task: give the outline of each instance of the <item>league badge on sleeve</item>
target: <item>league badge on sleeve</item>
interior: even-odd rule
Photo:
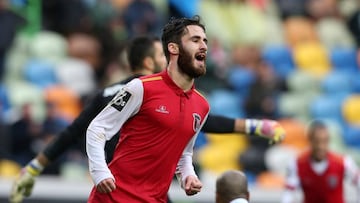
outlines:
[[[131,96],[131,95],[132,94],[127,91],[122,90],[122,91],[118,93],[112,101],[111,104],[111,106],[115,108],[119,111],[123,111],[122,110],[125,106],[129,100]]]

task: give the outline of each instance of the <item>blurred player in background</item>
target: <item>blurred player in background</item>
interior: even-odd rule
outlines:
[[[304,196],[303,202],[308,203],[344,203],[343,182],[345,178],[349,180],[359,190],[356,194],[360,195],[360,173],[354,161],[348,156],[343,156],[330,151],[329,148],[329,142],[330,136],[327,128],[325,124],[319,121],[315,121],[311,123],[308,132],[308,137],[310,144],[310,149],[301,154],[296,160],[292,161],[289,165],[286,183],[286,190],[284,193],[282,200],[283,203],[291,203],[295,202],[295,190],[302,189]]]
[[[120,82],[110,86],[100,91],[86,107],[74,122],[58,135],[54,141],[47,146],[43,152],[39,153],[35,159],[25,166],[17,180],[14,183],[12,192],[10,198],[10,202],[22,202],[23,198],[30,195],[34,184],[35,178],[42,172],[44,168],[57,159],[69,149],[79,143],[83,143],[87,127],[91,121],[108,103],[121,88],[128,82],[137,77],[159,71],[166,67],[167,62],[165,58],[160,40],[155,38],[139,37],[133,40],[128,49],[128,60],[134,75]],[[274,121],[267,120],[241,119],[233,119],[220,116],[209,115],[207,120],[202,129],[204,132],[219,133],[233,133],[231,132],[245,133],[249,135],[256,135],[265,137],[276,142],[280,140],[283,134],[280,126]],[[115,147],[119,138],[119,133],[116,133],[114,137],[105,144],[107,162],[111,161]]]
[[[244,173],[236,170],[228,170],[230,171],[225,171],[222,175],[217,178],[216,183],[216,203],[248,203],[250,197],[248,189],[248,186],[247,179]]]

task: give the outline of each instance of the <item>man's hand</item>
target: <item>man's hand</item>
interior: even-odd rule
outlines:
[[[188,196],[191,196],[196,194],[201,191],[202,185],[202,184],[199,179],[195,176],[189,175],[191,176],[186,177],[185,182],[185,191]]]
[[[26,197],[30,196],[34,185],[35,180],[35,176],[30,173],[29,172],[26,168],[23,168],[20,175],[19,176],[15,181],[13,184],[12,189],[9,200],[10,202],[11,203],[20,203],[23,201],[24,197]]]
[[[103,180],[96,186],[98,192],[103,193],[109,193],[115,190],[116,188],[116,186],[114,180],[112,178],[108,178]]]
[[[246,122],[246,132],[251,135],[255,135],[259,136],[264,137],[270,140],[270,143],[274,143],[281,142],[285,137],[285,131],[281,125],[277,122],[272,120],[265,120],[247,119]]]
[[[14,181],[9,199],[10,203],[20,203],[23,201],[24,197],[27,197],[31,195],[35,180],[35,176],[36,177],[41,173],[44,168],[44,166],[39,162],[37,158],[35,158],[31,161],[22,169],[20,174],[18,178]]]

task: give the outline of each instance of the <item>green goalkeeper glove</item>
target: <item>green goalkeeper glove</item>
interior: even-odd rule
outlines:
[[[247,134],[250,135],[255,135],[259,136],[264,137],[270,140],[270,143],[276,143],[282,141],[285,137],[285,131],[281,125],[277,122],[272,120],[264,120],[250,119],[246,119],[245,122],[245,129]]]
[[[9,199],[10,203],[20,203],[23,201],[24,197],[27,197],[31,195],[35,180],[35,176],[36,178],[42,171],[44,167],[39,163],[37,159],[34,159],[24,167],[21,171],[18,178],[14,181]]]

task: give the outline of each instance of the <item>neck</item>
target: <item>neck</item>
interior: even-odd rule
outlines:
[[[189,76],[182,72],[180,70],[177,64],[178,63],[171,62],[170,60],[168,67],[167,66],[169,77],[173,80],[175,84],[186,92],[187,91],[191,89],[194,83],[194,78],[189,77]]]
[[[144,69],[138,70],[133,72],[134,75],[148,75],[153,74],[153,72],[148,70],[149,69],[142,68]]]
[[[312,154],[311,156],[310,156],[312,161],[316,162],[320,162],[326,160],[327,158],[328,157],[324,157],[320,158]]]

